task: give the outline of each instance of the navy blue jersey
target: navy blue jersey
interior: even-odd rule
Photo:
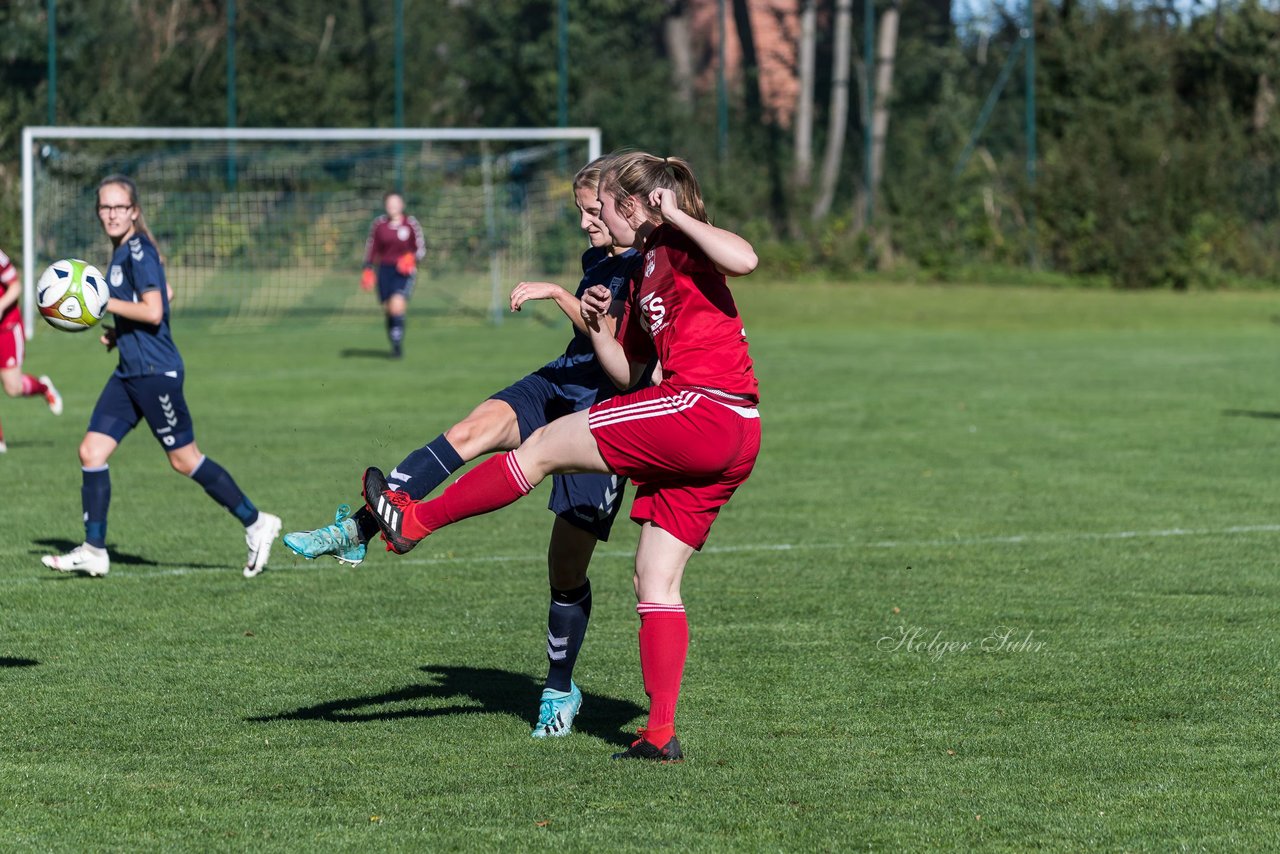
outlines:
[[[164,309],[162,321],[157,325],[146,324],[116,316],[116,339],[119,361],[116,374],[123,378],[129,378],[165,374],[173,375],[184,370],[183,362],[170,333],[168,292],[165,273],[155,246],[143,233],[136,233],[115,250],[107,276],[111,296],[127,302],[141,302],[143,293],[159,290]]]
[[[607,399],[620,392],[598,362],[589,334],[582,332],[575,325],[573,337],[563,355],[549,363],[537,373],[557,385],[565,399],[573,404],[574,411],[588,408],[599,400]],[[641,255],[632,248],[618,255],[609,255],[606,248],[591,247],[582,255],[583,277],[575,295],[580,299],[587,289],[598,284],[606,285],[614,295],[614,299],[625,301],[629,298],[631,280],[640,265]]]

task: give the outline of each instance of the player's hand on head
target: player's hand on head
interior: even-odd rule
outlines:
[[[674,191],[666,188],[659,188],[652,191],[649,196],[649,204],[658,211],[665,222],[671,222],[680,211],[677,197]]]
[[[547,282],[521,282],[513,290],[511,294],[511,311],[519,311],[524,303],[531,300],[554,299],[562,289],[558,285]]]

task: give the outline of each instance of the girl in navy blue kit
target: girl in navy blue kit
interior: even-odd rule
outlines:
[[[106,542],[107,516],[111,495],[108,461],[121,440],[144,418],[175,470],[199,483],[214,500],[228,509],[244,526],[248,553],[243,571],[246,578],[256,576],[265,568],[271,547],[282,526],[279,517],[257,510],[224,468],[202,454],[195,443],[193,424],[183,394],[184,364],[171,336],[169,321],[170,291],[158,251],[138,203],[137,188],[131,179],[119,175],[102,180],[97,193],[97,217],[115,249],[107,275],[111,296],[106,307],[116,317],[117,327],[106,328],[101,340],[108,350],[117,349],[120,361],[98,399],[79,450],[83,474],[82,496],[86,542],[66,554],[42,557],[44,565],[54,570],[104,576],[110,571]]]

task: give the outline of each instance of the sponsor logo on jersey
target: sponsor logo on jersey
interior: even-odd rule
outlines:
[[[609,283],[609,289],[616,297],[625,280],[625,277],[619,276],[614,276]]]
[[[646,253],[645,258],[646,264],[644,274],[647,277],[652,275],[656,267],[656,258],[655,260],[656,248]]]
[[[406,241],[410,238],[411,232],[410,228],[406,225],[400,225],[397,230],[397,238],[401,241]]]
[[[651,336],[655,336],[666,326],[666,307],[662,299],[654,294],[650,294],[640,298],[640,306],[642,311],[641,318],[642,325]]]
[[[110,284],[114,287],[120,287],[123,283],[124,280],[122,267],[119,265],[112,265],[109,272],[109,278]]]

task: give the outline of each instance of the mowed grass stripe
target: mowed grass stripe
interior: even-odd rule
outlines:
[[[0,459],[6,506],[0,537],[4,640],[0,655],[0,787],[4,847],[310,850],[324,848],[698,849],[1267,849],[1280,816],[1269,789],[1280,643],[1274,639],[1278,397],[1273,368],[1280,300],[1269,294],[1176,295],[757,283],[754,277],[737,286],[763,386],[764,451],[756,471],[725,512],[685,578],[693,641],[678,718],[690,760],[679,768],[615,767],[605,758],[644,717],[630,576],[636,526],[622,521],[594,564],[595,610],[576,676],[588,696],[578,734],[546,745],[528,738],[545,664],[545,545],[551,522],[541,496],[442,533],[404,560],[377,552],[359,570],[304,562],[281,550],[260,579],[240,578],[243,544],[234,520],[168,467],[148,434],[131,435],[112,462],[114,500],[109,539],[122,557],[104,581],[59,578],[37,564],[43,549],[80,537],[76,445],[111,362],[85,337],[40,332],[28,367],[54,375],[68,402],[60,420],[30,401],[0,401],[10,453]],[[201,446],[290,527],[314,527],[356,496],[363,464],[390,464],[562,347],[568,329],[529,322],[522,315],[500,328],[411,321],[406,362],[393,365],[367,354],[384,347],[381,325],[300,324],[224,335],[182,320],[174,331],[188,361],[188,393]],[[1006,649],[981,644],[1011,629]]]

